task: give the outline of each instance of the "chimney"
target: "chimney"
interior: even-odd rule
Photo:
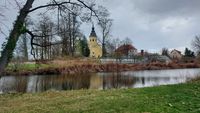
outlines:
[[[141,50],[141,56],[144,56],[144,50]]]

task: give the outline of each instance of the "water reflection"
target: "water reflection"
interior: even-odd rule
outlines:
[[[101,89],[122,88],[130,88],[147,87],[160,85],[173,84],[181,83],[185,82],[189,79],[194,78],[198,75],[200,75],[200,69],[183,69],[179,70],[172,70],[150,71],[138,71],[134,72],[112,73],[100,73],[96,74],[78,75],[66,75],[40,76],[34,75],[36,76],[17,76],[1,77],[0,80],[0,93],[17,92],[28,92],[32,93],[37,92],[41,92],[49,90],[68,90],[89,89]]]
[[[70,90],[85,89],[89,89],[90,87],[90,83],[91,75],[83,75],[85,76],[77,75],[55,75],[53,76],[33,76],[29,77],[28,82],[27,88],[27,92],[40,92],[50,90]]]
[[[124,73],[116,73],[112,74],[114,73],[108,74],[104,73],[102,77],[103,79],[103,89],[119,88],[130,88],[134,85],[132,84],[135,84],[137,80],[137,78],[133,76],[127,76],[122,74]]]

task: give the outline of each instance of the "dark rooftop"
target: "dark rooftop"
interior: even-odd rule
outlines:
[[[94,26],[93,25],[92,30],[90,34],[90,37],[97,37]]]

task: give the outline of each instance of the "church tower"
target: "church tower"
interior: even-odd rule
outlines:
[[[88,41],[90,52],[90,57],[94,58],[98,58],[102,57],[102,50],[101,46],[97,43],[97,37],[94,26],[93,24],[92,30],[89,37],[89,43]]]

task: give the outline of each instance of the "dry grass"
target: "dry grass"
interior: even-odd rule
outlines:
[[[49,65],[51,65],[53,67],[62,67],[60,68],[64,67],[75,66],[88,64],[86,65],[95,65],[100,64],[100,61],[98,59],[94,59],[84,58],[85,59],[81,58],[74,59],[70,58],[72,59],[60,59],[54,60],[50,62],[49,61]]]
[[[121,64],[109,63],[105,64],[100,62],[101,61],[97,59],[83,58],[66,58],[68,59],[62,58],[64,59],[59,59],[51,61],[49,61],[44,64],[37,65],[42,67],[36,68],[38,66],[31,66],[36,64],[27,64],[21,68],[20,67],[20,71],[17,72],[10,70],[9,69],[5,75],[25,75],[36,74],[43,75],[62,74],[76,74],[85,73],[104,72],[116,72],[127,71],[146,70],[155,70],[174,69],[193,68],[200,68],[200,64],[196,63],[173,63],[175,62],[169,63],[165,63],[155,62],[147,64]]]

